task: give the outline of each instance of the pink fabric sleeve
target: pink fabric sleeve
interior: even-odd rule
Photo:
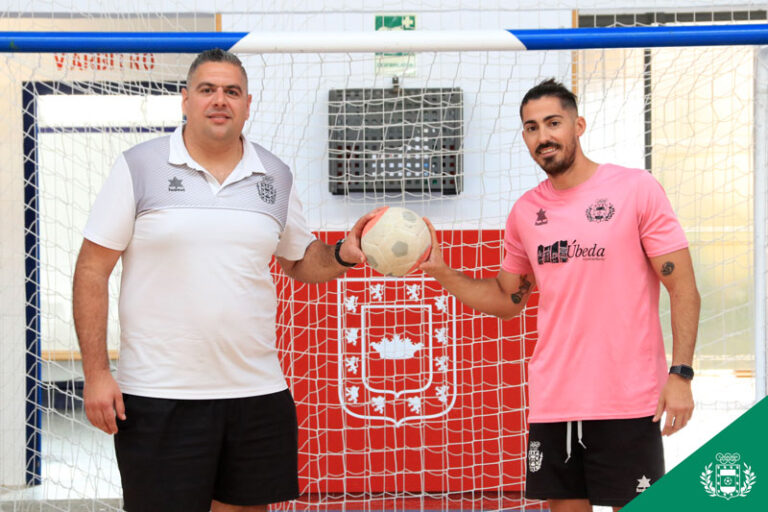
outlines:
[[[520,239],[518,234],[515,217],[515,210],[514,206],[507,219],[504,237],[504,243],[505,255],[502,264],[502,270],[516,274],[531,274],[532,268],[528,256]]]
[[[652,175],[648,174],[638,185],[638,218],[640,237],[647,257],[654,257],[672,252],[688,247],[687,239],[662,186]]]

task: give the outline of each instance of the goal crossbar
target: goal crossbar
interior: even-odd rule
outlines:
[[[512,51],[535,50],[570,50],[604,48],[636,48],[690,46],[755,45],[768,44],[768,24],[735,24],[723,25],[624,27],[519,30],[515,29],[480,31],[395,31],[360,32],[35,32],[0,32],[0,52],[22,53],[79,52],[125,52],[196,53],[213,48],[222,48],[241,53],[340,53],[406,51]]]

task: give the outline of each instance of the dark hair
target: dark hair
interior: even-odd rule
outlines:
[[[578,113],[577,98],[574,94],[561,83],[556,81],[553,77],[541,82],[529,90],[525,95],[520,106],[520,116],[522,120],[522,108],[531,100],[535,100],[545,96],[553,96],[559,98],[564,109],[572,109]]]
[[[190,66],[187,75],[187,85],[188,85],[192,76],[199,66],[205,63],[212,62],[222,62],[231,64],[235,66],[239,67],[246,82],[246,89],[247,87],[248,77],[245,69],[240,59],[234,54],[228,51],[218,48],[206,50],[198,54]]]

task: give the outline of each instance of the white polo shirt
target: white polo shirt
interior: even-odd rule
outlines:
[[[89,241],[122,252],[123,269],[119,305],[121,342],[117,381],[124,393],[161,398],[192,399],[232,398],[273,393],[287,388],[276,352],[276,290],[268,267],[273,254],[294,261],[302,259],[308,245],[316,238],[309,232],[289,168],[265,149],[244,139],[244,156],[222,185],[190,156],[184,145],[181,126],[171,136],[161,137],[136,146],[120,155],[94,204],[83,234]]]

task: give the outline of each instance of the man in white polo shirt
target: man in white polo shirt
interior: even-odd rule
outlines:
[[[262,511],[271,503],[298,497],[296,412],[277,357],[275,320],[277,301],[269,266],[273,254],[287,275],[304,282],[330,281],[364,259],[358,238],[371,213],[363,217],[335,247],[316,240],[308,229],[288,166],[262,147],[246,140],[241,134],[250,106],[246,73],[237,56],[219,49],[201,53],[190,67],[181,105],[187,121],[171,135],[139,144],[120,155],[95,202],[85,230],[74,278],[74,318],[83,358],[86,414],[93,425],[114,435],[127,512]],[[107,280],[120,256],[123,264],[120,298],[121,350],[116,381],[111,374],[106,350]]]

